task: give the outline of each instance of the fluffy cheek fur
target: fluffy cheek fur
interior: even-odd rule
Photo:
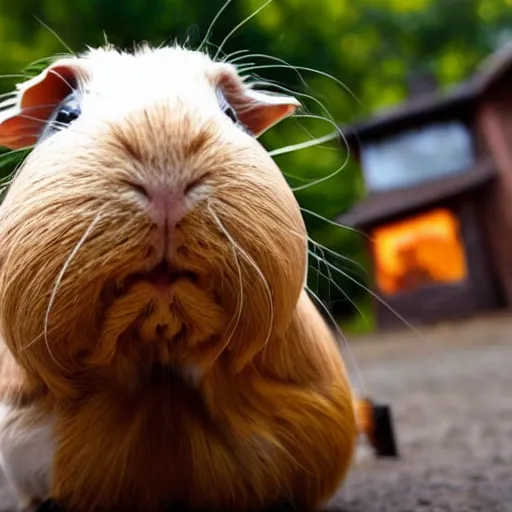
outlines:
[[[9,192],[0,212],[0,238],[2,242],[0,252],[0,290],[3,300],[0,316],[3,337],[20,364],[32,374],[41,377],[56,393],[65,392],[66,379],[82,368],[82,361],[93,349],[100,332],[102,317],[102,291],[109,280],[132,271],[135,265],[145,261],[145,248],[140,239],[150,239],[151,225],[138,209],[119,194],[114,194],[115,182],[102,172],[93,173],[86,161],[74,167],[64,163],[73,159],[72,150],[60,147],[52,148],[51,140],[47,145],[35,150]],[[61,159],[56,160],[52,152],[60,149]]]
[[[101,136],[103,144],[83,133],[64,132],[37,148],[27,161],[0,210],[0,291],[3,301],[0,317],[2,334],[20,364],[58,394],[72,394],[73,380],[93,380],[88,372],[111,371],[114,377],[133,384],[138,374],[149,370],[154,362],[206,369],[226,350],[235,369],[240,369],[266,345],[272,333],[282,331],[289,323],[301,290],[306,260],[305,233],[298,207],[282,176],[264,151],[242,134],[229,143],[219,135],[215,123],[196,122],[186,117],[168,127],[168,116],[146,111],[141,117],[114,126]],[[194,172],[210,172],[205,193],[194,203],[173,234],[169,264],[185,273],[161,294],[142,275],[160,261],[164,253],[159,234],[131,184],[146,180],[155,180],[175,186],[194,179]],[[155,155],[170,155],[162,150],[172,134],[177,142],[171,158],[155,162]],[[153,125],[152,133],[163,133],[161,140],[143,138],[142,117]],[[161,131],[154,129],[160,118]]]

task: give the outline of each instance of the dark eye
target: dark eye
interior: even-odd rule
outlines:
[[[67,125],[69,124],[78,118],[81,112],[80,106],[75,94],[71,94],[57,107],[50,121],[56,122],[60,125]]]
[[[224,107],[224,112],[236,125],[238,122],[238,118],[234,109],[228,104],[227,103]]]
[[[48,120],[44,129],[38,141],[42,141],[56,132],[65,128],[78,118],[81,113],[80,103],[75,93],[72,93],[67,97],[57,106]]]
[[[222,110],[231,120],[234,124],[240,124],[235,110],[229,103],[220,89],[217,89],[217,95],[220,106]]]
[[[60,124],[69,124],[73,121],[79,117],[80,113],[79,109],[74,109],[67,106],[62,106],[57,112],[54,121]]]

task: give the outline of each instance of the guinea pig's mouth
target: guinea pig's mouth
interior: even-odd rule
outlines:
[[[145,365],[150,360],[167,364],[172,360],[183,360],[185,347],[193,347],[211,340],[216,345],[215,336],[221,333],[226,322],[224,309],[218,303],[210,289],[208,279],[201,274],[162,262],[145,272],[130,273],[126,278],[117,280],[113,276],[112,281],[103,288],[100,303],[98,322],[99,338],[90,364],[108,364],[116,354],[128,359],[134,358],[131,363]]]
[[[136,283],[144,282],[152,284],[156,289],[168,289],[178,281],[183,280],[188,280],[195,284],[199,282],[199,277],[196,273],[189,270],[181,269],[172,266],[166,261],[162,261],[151,269],[147,271],[133,273],[122,279],[118,280],[114,280],[105,286],[102,293],[102,302],[107,308],[111,305],[119,298],[129,291]]]
[[[122,282],[121,287],[123,290],[127,290],[134,284],[141,281],[149,282],[157,286],[169,286],[182,279],[187,279],[197,284],[198,278],[197,274],[189,270],[178,269],[169,265],[167,261],[164,260],[152,269],[148,271],[131,274]]]

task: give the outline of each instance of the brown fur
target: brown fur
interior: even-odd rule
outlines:
[[[242,120],[257,134],[297,108],[290,102],[272,106],[255,102],[232,68],[191,54],[199,62],[181,74],[196,96],[170,95],[143,106],[124,105],[123,116],[80,120],[35,148],[22,168],[0,209],[0,326],[5,342],[23,371],[23,380],[47,391],[39,406],[55,417],[56,452],[51,493],[73,511],[161,511],[173,501],[190,508],[233,511],[258,510],[286,500],[305,510],[319,508],[341,483],[350,464],[357,432],[351,390],[333,337],[302,288],[306,263],[306,232],[296,200],[278,169],[260,145],[219,113],[194,101],[195,96],[206,98],[213,85],[220,84]],[[166,253],[140,193],[149,184],[187,191],[195,182],[207,184],[207,193],[186,214],[172,233],[172,252]],[[164,258],[176,274],[171,283],[157,290],[145,277]],[[81,77],[80,87],[95,94],[94,56],[84,62],[92,75]],[[199,368],[202,376],[196,386],[187,380],[182,369]],[[13,139],[0,125],[0,142]],[[154,58],[147,50],[135,59]],[[147,81],[163,79],[157,73]]]

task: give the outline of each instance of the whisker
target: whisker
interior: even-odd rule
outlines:
[[[56,33],[56,31],[51,28],[39,18],[35,15],[34,14],[34,18],[45,28],[71,53],[71,55],[76,56],[76,55],[67,43],[65,43],[63,39]]]
[[[328,134],[324,135],[320,137],[315,137],[311,131],[305,127],[302,123],[297,120],[297,117],[292,117],[292,120],[295,121],[302,131],[304,131],[311,138],[310,141],[305,141],[306,143],[311,141],[311,147],[319,147],[317,148],[330,151],[339,152],[339,147],[334,147],[321,144],[332,141],[333,140],[337,140],[338,136],[337,132],[332,132]],[[294,151],[286,151],[286,153],[290,153]],[[296,150],[305,149],[301,147]],[[278,151],[283,148],[277,148]],[[299,143],[301,145],[305,143]],[[288,146],[289,149],[292,146]],[[308,109],[303,109],[306,111]]]
[[[309,183],[311,180],[301,177],[290,174],[283,171],[280,172],[286,177],[300,182]]]
[[[25,158],[21,157],[22,159],[19,161],[11,174],[5,177],[6,178],[11,180],[2,184],[2,188],[1,193],[3,194],[10,184],[15,180],[18,175],[27,155],[33,148],[33,146],[29,146],[29,147],[12,150],[0,156],[0,165],[5,164],[1,159],[8,159],[11,161],[13,160],[12,156],[21,153],[26,152]]]
[[[301,83],[303,87],[307,89],[311,89],[311,88],[302,75],[298,69],[291,64],[285,60],[271,55],[263,54],[250,54],[242,56],[234,61],[238,60],[258,57],[277,62],[287,69],[290,69],[295,72]],[[245,73],[249,70],[253,69],[254,70],[258,67],[253,63],[244,63],[241,65],[237,65],[237,69],[238,69],[240,73]],[[275,86],[283,87],[275,81],[268,80],[269,83],[273,83],[274,87]],[[329,115],[327,109],[323,110]],[[255,75],[252,73],[248,77]],[[309,98],[314,99],[312,96]],[[321,102],[319,102],[322,106]]]
[[[367,234],[352,227],[340,224],[317,213],[303,207],[300,207],[301,211],[307,214],[311,215],[332,225],[336,227],[342,228],[352,232],[356,233],[365,237],[370,241],[372,241],[371,237]]]
[[[416,335],[422,340],[427,342],[424,336],[409,322],[376,293],[358,281],[348,274],[332,264],[329,261],[324,262],[334,270],[360,287],[368,293],[375,299],[385,307],[392,313],[409,328]]]
[[[60,131],[64,130],[71,131],[76,134],[86,137],[90,139],[97,140],[95,136],[89,133],[86,133],[76,128],[73,123],[69,124],[61,123],[55,120],[42,119],[24,114],[18,114],[18,117],[33,121],[38,122],[45,126],[50,126]],[[17,133],[27,136],[31,135],[38,137],[42,135],[41,131],[31,132],[31,127],[28,127],[26,131],[21,130]],[[39,107],[33,107],[36,109]]]
[[[248,86],[256,90],[260,90],[258,87],[262,88],[268,92],[275,92],[270,90],[273,88],[276,89],[280,92],[285,92],[295,97],[304,98],[312,101],[319,106],[322,111],[325,115],[325,117],[334,121],[328,109],[319,99],[314,97],[312,94],[308,94],[285,87],[274,80],[260,78],[258,75],[251,75],[250,77],[256,77],[261,79],[247,82]],[[306,106],[303,103],[301,109],[309,113]],[[306,88],[310,89],[310,88],[304,81]]]
[[[294,144],[277,149],[269,151],[268,154],[272,157],[293,152],[312,147],[318,146],[323,143],[332,141],[338,139],[339,135],[336,131],[335,133],[330,133],[318,138],[300,143]]]
[[[208,201],[207,207],[213,219],[220,230],[231,244],[234,259],[237,270],[240,287],[240,293],[237,299],[237,308],[226,329],[229,333],[230,326],[235,322],[230,334],[224,344],[224,348],[228,346],[235,333],[241,318],[244,298],[244,290],[241,266],[238,257],[236,246],[233,242],[231,236],[222,223],[212,208],[210,203]]]
[[[324,103],[314,96],[285,87],[276,81],[267,78],[249,82],[249,86],[257,86],[272,87],[297,97],[303,97],[312,101],[317,104],[328,119],[334,120],[328,108],[324,104]],[[286,61],[269,55],[261,54],[251,54],[243,57],[244,58],[255,57],[257,56],[280,62],[287,65],[294,71],[295,71],[303,86],[307,89],[311,90],[311,88],[299,71]],[[251,73],[247,78],[258,77],[258,75]]]
[[[292,189],[294,192],[306,189],[326,181],[334,177],[342,171],[346,166],[350,160],[350,148],[344,134],[339,129],[334,122],[321,116],[307,115],[299,115],[295,117],[302,117],[322,120],[327,122],[335,127],[338,132],[343,140],[347,149],[347,154],[345,159],[343,163],[337,170],[330,174],[316,180],[312,180],[309,184],[303,185]]]
[[[322,272],[322,262],[323,264],[322,258],[316,258],[317,264],[317,275],[322,277],[327,280],[328,289],[327,292],[327,306],[330,306],[331,300],[331,283],[328,276],[327,278]],[[316,255],[317,253],[317,248],[315,247],[314,246],[313,251]],[[310,250],[308,246],[308,248],[308,263],[309,261],[309,256]],[[321,290],[317,290],[317,294],[319,294]],[[327,271],[329,272],[330,270],[327,266]]]
[[[255,54],[242,55],[230,60],[230,63],[234,63],[242,61],[243,59],[250,58],[264,58],[278,62],[286,65],[290,67],[290,68],[294,68],[293,67],[290,63],[283,59],[267,54],[257,53],[253,53]]]
[[[229,237],[229,240],[234,248],[242,255],[248,263],[255,271],[263,283],[269,304],[270,313],[269,328],[264,343],[266,346],[271,336],[272,332],[272,328],[274,324],[274,317],[275,313],[271,290],[266,278],[261,270],[244,248],[237,243],[227,229],[223,225],[223,231],[225,236]],[[218,223],[220,220],[217,215]]]
[[[206,33],[201,43],[197,49],[197,51],[200,51],[206,43],[212,32],[214,27],[218,20],[229,5],[232,1],[233,0],[226,0],[226,1],[222,6],[214,17],[208,28]]]
[[[266,346],[272,334],[272,329],[274,325],[275,314],[275,310],[271,290],[267,280],[260,268],[258,266],[245,250],[241,249],[242,250],[242,254],[246,259],[248,263],[252,266],[260,278],[264,286],[268,301],[270,311],[268,324],[269,324],[268,330],[264,341],[264,345]]]
[[[287,69],[300,70],[310,72],[323,76],[332,80],[350,94],[350,96],[358,102],[361,106],[362,104],[358,97],[353,93],[349,87],[340,80],[329,74],[320,70],[315,70],[315,69],[302,66],[293,66],[281,64],[270,64],[266,65],[264,64],[262,65],[244,67],[243,70],[244,73],[251,72],[257,70],[264,69],[268,69],[283,68]]]
[[[312,260],[314,261],[316,265],[316,269],[314,266],[312,270],[316,271],[316,275],[315,273],[316,279],[316,294],[319,294],[320,290],[320,262],[316,259]],[[309,266],[309,257],[308,259],[308,268]],[[309,249],[308,252],[309,254]]]
[[[330,267],[326,263],[325,255],[322,255],[322,259],[328,271],[328,276],[321,272],[321,270],[317,270],[322,276],[335,286],[338,290],[350,303],[358,312],[361,316],[367,325],[370,325],[367,318],[361,310],[357,305],[343,289],[335,280],[332,275]],[[311,255],[313,255],[315,259],[320,259],[316,253]],[[328,302],[330,303],[330,296]],[[330,289],[328,294],[330,295]]]
[[[76,91],[77,89],[76,87],[71,85],[69,81],[66,79],[59,73],[53,69],[51,69],[50,68],[49,73],[53,74],[59,78],[69,87],[71,91]]]
[[[48,328],[50,313],[56,297],[58,289],[69,266],[76,255],[101,218],[101,213],[98,213],[92,221],[89,226],[64,263],[59,273],[52,290],[44,321],[44,338],[46,347],[51,358],[57,365],[63,369],[65,369],[55,358],[52,353],[48,338]]]
[[[333,148],[321,145],[324,143],[337,138],[337,134],[328,134],[322,137],[316,138],[313,135],[307,128],[300,123],[298,123],[300,128],[311,137],[311,140],[297,144],[286,146],[272,150],[267,151],[267,154],[272,157],[290,153],[310,147],[317,147],[328,150],[338,151],[338,148]],[[315,181],[310,179],[294,175],[281,171],[283,175],[289,178],[306,184],[310,184]]]
[[[324,252],[324,251],[333,256],[354,265],[359,269],[367,276],[368,273],[364,266],[348,257],[342,255],[323,245],[308,237],[308,241],[320,249]]]
[[[333,120],[332,116],[327,108],[319,99],[312,95],[289,88],[284,86],[278,82],[267,78],[263,78],[256,74],[252,74],[242,78],[245,80],[256,78],[258,79],[256,80],[247,81],[247,85],[252,88],[259,90],[258,88],[262,88],[268,91],[269,89],[274,88],[281,92],[285,92],[293,96],[306,98],[316,103],[329,119]],[[299,73],[297,74],[307,89],[311,89]],[[304,104],[301,108],[305,109]]]
[[[221,43],[217,52],[214,57],[214,60],[217,60],[218,55],[222,50],[224,46],[228,41],[241,27],[247,23],[272,2],[274,0],[267,0],[266,2],[250,15],[243,20],[231,30]]]
[[[323,103],[312,95],[291,89],[283,86],[270,80],[265,80],[261,80],[253,81],[247,83],[248,86],[257,90],[264,90],[268,93],[269,92],[275,92],[271,90],[272,88],[276,89],[280,92],[285,92],[290,95],[296,97],[300,98],[304,98],[310,100],[320,107],[320,108],[325,114],[326,118],[333,120],[328,110]],[[309,114],[311,113],[307,107],[303,102],[300,110]],[[258,89],[260,87],[263,89]]]
[[[217,51],[219,47],[219,46],[212,42],[208,41],[206,44],[206,48],[207,47],[204,51],[206,53],[209,55],[210,55],[209,51],[210,47],[214,50]],[[211,57],[212,59],[213,61],[213,57]]]
[[[332,132],[317,138],[301,123],[297,121],[297,116],[291,117],[305,133],[311,137],[311,140],[274,149],[267,152],[271,157],[278,156],[285,154],[289,154],[298,151],[312,147],[317,147],[321,149],[332,151],[339,152],[339,148],[337,147],[324,146],[323,144],[338,139],[339,136],[337,132]],[[316,180],[313,180],[288,174],[281,172],[285,175],[306,183],[311,183]]]
[[[38,65],[42,64],[49,65],[59,58],[65,58],[71,55],[68,53],[55,53],[50,56],[44,57],[36,60],[29,64],[24,70],[27,73],[32,70],[38,73],[41,71],[41,66]]]
[[[241,49],[243,50],[238,50],[231,53],[225,56],[222,60],[222,62],[224,62],[231,63],[231,62],[230,58],[236,55],[239,55],[243,53],[247,53],[250,51],[246,49]]]
[[[344,359],[347,366],[347,370],[350,374],[350,366],[352,366],[354,370],[353,375],[353,379],[351,379],[351,384],[354,392],[360,396],[366,396],[364,381],[354,355],[346,338],[329,310],[316,294],[310,289],[306,287],[306,290],[323,310],[329,319],[331,324],[337,335],[339,348],[342,353],[346,351],[346,356]]]
[[[317,292],[316,294],[306,286],[306,290],[313,294],[315,298],[321,305],[324,308],[336,330],[338,335],[342,340],[350,354],[351,361],[356,367],[357,373],[360,373],[348,343],[336,322],[329,311],[319,298],[318,296],[319,276],[317,269],[313,268],[313,270],[317,271]],[[225,235],[232,243],[236,245],[236,243],[232,238],[220,221],[215,213],[211,209],[211,205],[209,208],[213,215],[213,217],[220,228]],[[295,230],[287,226],[289,232],[305,240],[312,240],[295,231]],[[340,289],[341,293],[349,300],[360,313],[366,321],[365,317],[356,304],[351,301],[344,291]],[[326,263],[321,258],[316,255],[314,259],[319,268],[321,262]],[[358,379],[360,388],[364,390],[362,377],[359,375]],[[343,257],[335,253],[333,253],[342,258]],[[319,243],[320,249],[323,247]],[[307,252],[311,255],[311,251]],[[273,305],[272,307],[272,315],[273,313]],[[326,266],[328,268],[327,263]],[[333,283],[334,279],[332,279]]]
[[[323,278],[327,280],[328,288],[327,299],[327,303],[330,307],[331,301],[331,285],[333,280],[332,277],[329,267],[326,267],[328,272],[329,276],[326,276],[323,272],[322,273],[320,260],[317,260],[318,264],[318,271],[317,269],[318,274],[322,276]],[[318,247],[313,247],[314,253],[317,254]],[[322,255],[322,259],[325,259],[325,255]],[[309,247],[308,249],[308,255],[309,253]],[[318,295],[319,291],[317,291]]]
[[[30,120],[48,121],[47,119],[41,118],[32,118],[26,115],[26,113],[35,112],[42,109],[52,108],[56,108],[59,104],[45,104],[41,105],[36,105],[28,107],[24,107],[24,108],[20,110],[16,109],[15,114],[16,117],[21,117],[26,116],[24,117]],[[9,103],[5,102],[0,104],[0,112],[5,113],[12,109],[17,107],[16,103]]]
[[[33,121],[40,122],[40,123],[45,125],[46,126],[51,126],[59,128],[66,128],[70,126],[70,125],[56,121],[56,120],[43,119],[32,116],[31,116],[24,114],[19,114],[17,117]]]
[[[277,57],[272,56],[263,54],[250,54],[245,58],[251,58],[255,56],[263,57],[273,61],[276,61],[280,64],[267,65],[271,68],[278,67],[292,70],[297,76],[300,82],[305,89],[310,89],[309,85],[300,72],[297,68],[286,61]],[[251,73],[246,77],[249,78],[255,75],[251,72],[260,69],[267,69],[266,65],[243,64],[241,65],[237,65],[237,69],[241,75],[242,74]]]

